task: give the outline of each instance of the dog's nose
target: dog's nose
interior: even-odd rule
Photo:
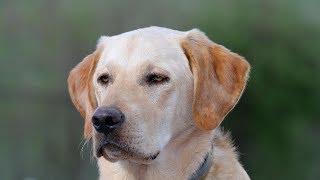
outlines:
[[[97,131],[101,133],[107,133],[121,126],[121,125],[124,121],[125,118],[122,112],[116,108],[112,107],[99,107],[94,113],[92,118],[92,122],[95,129]]]

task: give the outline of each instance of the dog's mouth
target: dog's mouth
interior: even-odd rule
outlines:
[[[119,160],[127,160],[138,163],[146,164],[150,164],[157,158],[160,153],[161,152],[158,152],[152,155],[146,155],[136,151],[132,150],[126,146],[122,146],[124,147],[114,144],[109,143],[105,143],[99,147],[96,151],[96,157],[99,158],[103,156],[105,159],[111,162],[115,162]]]

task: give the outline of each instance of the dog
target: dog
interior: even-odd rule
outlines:
[[[75,106],[85,120],[84,131],[84,139],[93,139],[93,152],[98,164],[100,180],[113,179],[145,180],[170,179],[213,179],[217,180],[234,179],[245,180],[250,178],[238,160],[237,154],[228,135],[220,130],[219,126],[222,121],[238,102],[247,82],[250,65],[244,58],[213,42],[201,30],[195,29],[185,32],[159,27],[148,27],[109,37],[103,35],[98,41],[96,49],[93,53],[84,58],[70,73],[68,80],[68,85],[71,98]]]

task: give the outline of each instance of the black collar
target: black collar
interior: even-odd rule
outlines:
[[[213,150],[211,149],[204,158],[203,162],[201,164],[198,168],[191,176],[189,179],[190,180],[199,180],[204,179],[207,175],[212,165],[212,162]]]

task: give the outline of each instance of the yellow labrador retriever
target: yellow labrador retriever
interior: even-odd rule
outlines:
[[[218,127],[224,118],[233,108],[239,99],[244,89],[247,79],[250,66],[245,59],[223,47],[211,41],[200,31],[196,29],[184,32],[158,27],[148,27],[110,37],[102,36],[98,42],[96,51],[89,55],[71,71],[68,81],[70,95],[75,106],[85,119],[84,138],[93,138],[93,145],[94,155],[98,162],[101,180],[110,179],[146,180],[169,179],[213,179],[217,180],[234,179],[250,179],[238,160],[236,152],[227,135],[223,134]]]

